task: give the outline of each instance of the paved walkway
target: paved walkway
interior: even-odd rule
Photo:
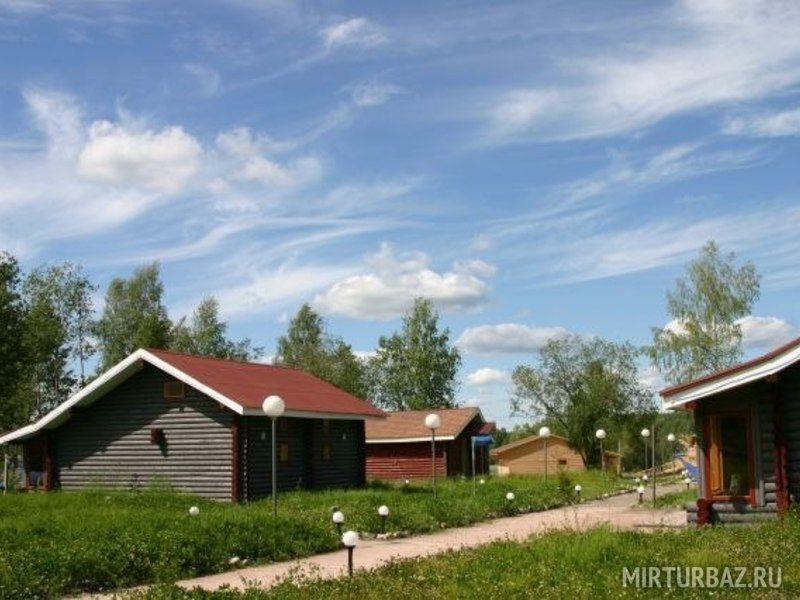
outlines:
[[[431,534],[392,540],[364,540],[355,548],[354,560],[356,568],[372,568],[381,566],[395,558],[414,558],[440,553],[451,549],[470,548],[505,539],[520,540],[555,529],[570,529],[581,530],[604,524],[620,529],[686,526],[685,510],[677,509],[649,509],[636,506],[636,494],[627,494],[557,509],[488,521],[467,527],[447,529]],[[254,567],[182,581],[177,584],[188,589],[199,587],[208,590],[214,590],[224,585],[239,589],[254,585],[267,589],[278,581],[297,571],[327,578],[344,576],[348,570],[346,549],[296,560]],[[679,491],[682,485],[662,486],[658,495]]]

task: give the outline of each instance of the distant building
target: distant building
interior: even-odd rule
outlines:
[[[407,479],[429,477],[432,472],[431,432],[425,425],[425,417],[431,413],[439,414],[442,424],[436,431],[436,473],[442,476],[472,475],[472,459],[471,436],[490,435],[495,431],[495,424],[485,420],[480,410],[474,406],[465,408],[393,412],[388,413],[385,419],[369,420],[366,425],[366,461],[367,477],[375,479]],[[475,473],[480,474],[487,473],[489,463],[488,446],[477,446],[475,450]]]
[[[560,470],[569,471],[581,471],[586,469],[580,454],[569,447],[567,439],[557,435],[551,435],[547,440],[547,450],[545,454],[545,439],[537,435],[533,435],[510,443],[492,450],[491,455],[495,461],[499,475],[534,475],[545,474],[545,456],[548,473],[554,473]],[[615,452],[605,451],[605,466],[608,471],[617,472],[619,464],[619,454]]]
[[[303,371],[292,368],[139,349],[35,423],[0,437],[0,444],[22,445],[27,488],[76,490],[97,484],[129,488],[156,482],[211,498],[230,501],[258,499],[271,493],[271,423],[260,407],[266,395],[279,395],[285,400],[286,413],[277,420],[277,481],[279,489],[343,487],[358,486],[365,482],[365,419],[383,420],[385,412]]]

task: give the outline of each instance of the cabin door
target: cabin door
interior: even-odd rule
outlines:
[[[707,459],[707,488],[706,492],[708,497],[723,500],[745,499],[751,503],[755,503],[755,491],[753,471],[753,455],[751,421],[748,412],[742,411],[708,415],[706,419]]]

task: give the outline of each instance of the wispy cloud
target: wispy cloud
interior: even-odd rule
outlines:
[[[507,383],[509,379],[509,373],[503,370],[489,367],[483,367],[471,372],[465,376],[465,380],[468,385],[475,386],[484,386],[502,384]]]
[[[353,47],[365,49],[382,45],[388,42],[388,38],[378,26],[364,17],[355,17],[335,23],[324,28],[319,32],[328,51],[344,47]]]
[[[775,137],[796,136],[800,135],[800,107],[788,110],[731,117],[726,120],[723,128],[723,132],[730,135],[735,135],[770,138]]]
[[[753,100],[793,86],[800,82],[800,39],[795,34],[800,26],[800,6],[793,1],[751,2],[734,0],[729,2],[688,0],[676,3],[657,18],[651,15],[651,21],[659,26],[643,28],[640,35],[592,48],[591,53],[561,61],[559,67],[565,74],[561,82],[509,89],[496,98],[487,112],[486,140],[497,143],[521,139],[534,140],[589,138],[627,133],[651,125],[671,116],[709,107]]]

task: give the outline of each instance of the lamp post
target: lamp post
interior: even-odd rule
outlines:
[[[548,474],[548,440],[551,434],[550,428],[544,426],[539,429],[539,437],[544,440],[544,472],[545,482],[547,482]]]
[[[382,504],[378,509],[378,514],[381,519],[381,533],[385,533],[386,529],[386,521],[388,516],[390,512],[388,506]]]
[[[441,418],[436,413],[430,413],[425,418],[425,426],[431,430],[431,454],[432,476],[432,488],[434,499],[436,496],[436,462],[435,439],[435,430],[441,426]]]
[[[601,468],[603,476],[604,484],[605,488],[606,477],[605,460],[603,445],[603,441],[606,437],[606,431],[602,429],[598,429],[596,432],[596,437],[599,441],[600,446],[601,462]]]
[[[336,527],[337,531],[340,536],[342,535],[342,525],[345,520],[345,515],[339,510],[337,510],[332,513],[332,520]]]
[[[576,484],[574,488],[575,493],[577,497],[577,501],[580,502],[580,495],[582,490],[582,486],[580,484]]]
[[[263,401],[262,408],[263,412],[271,419],[271,423],[272,445],[271,456],[272,476],[271,475],[272,484],[273,517],[277,517],[277,488],[276,433],[276,420],[285,413],[285,404],[283,399],[279,396],[275,395],[270,395]]]
[[[345,532],[342,537],[342,541],[348,552],[348,571],[350,578],[353,574],[353,551],[359,540],[359,537],[357,532],[351,530]]]
[[[642,504],[643,500],[643,497],[645,490],[644,486],[640,486],[637,488],[637,492],[639,497],[639,504]]]
[[[676,447],[675,443],[677,438],[674,433],[669,433],[667,436],[667,440],[670,445],[670,448],[672,453],[672,457],[673,467],[675,462],[677,454]]]
[[[196,506],[191,506],[188,511],[190,516],[195,517],[199,515],[200,513],[199,508]]]
[[[686,478],[685,476],[684,482],[686,486],[687,492],[690,488],[690,486],[692,482],[691,478],[687,476]]]

